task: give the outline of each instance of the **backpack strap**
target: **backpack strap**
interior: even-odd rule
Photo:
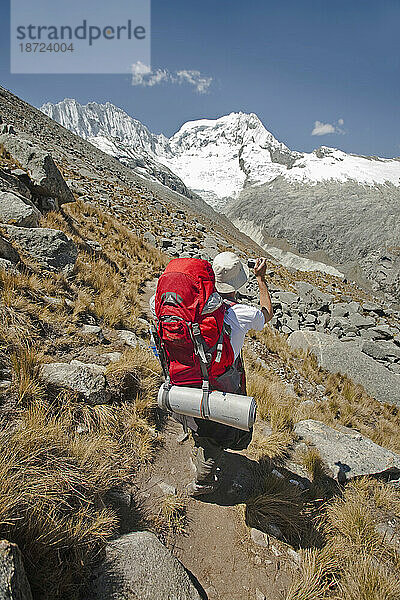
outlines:
[[[201,418],[208,419],[210,415],[209,402],[209,398],[210,390],[208,369],[209,363],[207,359],[205,348],[206,346],[203,338],[201,334],[199,323],[192,323],[190,328],[193,338],[195,352],[198,356],[203,380],[202,389],[203,394],[200,409]]]

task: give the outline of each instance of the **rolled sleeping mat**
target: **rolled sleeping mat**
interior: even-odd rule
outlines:
[[[218,391],[213,391],[209,393],[208,406],[209,404],[209,420],[213,421],[247,431],[253,426],[256,418],[256,403],[253,397],[246,396]],[[202,389],[177,386],[166,387],[163,383],[160,388],[158,394],[158,406],[164,410],[170,410],[176,413],[194,417],[201,418],[201,406],[203,395]]]

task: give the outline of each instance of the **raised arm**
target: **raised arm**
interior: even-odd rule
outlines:
[[[264,314],[265,323],[269,322],[272,318],[273,314],[273,310],[270,296],[265,279],[266,270],[267,266],[266,259],[258,258],[254,270],[257,281],[259,288],[260,304],[262,313]]]

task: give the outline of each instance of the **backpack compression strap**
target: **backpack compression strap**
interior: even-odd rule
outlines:
[[[208,419],[210,415],[209,402],[210,387],[209,383],[208,366],[209,362],[206,355],[205,348],[205,343],[201,333],[200,328],[198,323],[191,323],[191,331],[193,338],[195,352],[198,356],[203,380],[202,389],[203,394],[200,409],[201,418]]]

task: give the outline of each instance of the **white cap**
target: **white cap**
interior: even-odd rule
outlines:
[[[215,274],[217,291],[223,294],[233,292],[238,290],[247,282],[249,275],[249,270],[233,252],[223,252],[216,256],[213,261],[213,269]]]

